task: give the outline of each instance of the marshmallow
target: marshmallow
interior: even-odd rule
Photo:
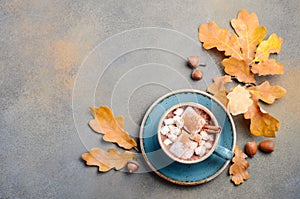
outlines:
[[[184,126],[184,122],[182,118],[178,116],[174,116],[173,118],[177,127],[180,128],[182,128]]]
[[[184,122],[184,128],[191,133],[198,133],[202,128],[206,122],[206,120],[196,112],[191,106],[187,107],[182,115],[182,118]]]
[[[184,110],[181,108],[177,108],[174,112],[175,115],[180,116],[183,112]]]
[[[165,139],[163,143],[167,146],[171,144],[173,142],[169,139]]]
[[[202,133],[200,133],[202,137],[202,139],[206,141],[209,140],[209,134],[208,136],[207,132],[203,131],[200,132]]]
[[[199,143],[199,146],[205,145],[206,142],[203,140]]]
[[[189,149],[185,151],[185,153],[180,157],[183,159],[188,159],[192,157],[194,153],[194,150],[193,149]]]
[[[167,136],[172,142],[175,142],[177,139],[177,135],[176,135],[172,133],[168,133]]]
[[[185,153],[185,150],[182,143],[180,142],[176,142],[172,144],[170,148],[170,152],[175,155],[175,156],[180,157]]]
[[[170,132],[170,130],[168,126],[163,126],[160,131],[162,135],[165,135]]]
[[[178,136],[181,132],[181,130],[177,127],[173,125],[169,125],[171,126],[168,126],[170,130],[170,133],[175,135]]]
[[[203,156],[206,152],[206,147],[203,145],[198,147],[195,149],[195,154],[201,156]]]
[[[211,149],[212,148],[212,144],[210,142],[206,142],[204,145],[207,149]]]
[[[168,118],[170,119],[165,119],[164,122],[165,125],[170,125],[174,123],[174,119],[172,118]]]

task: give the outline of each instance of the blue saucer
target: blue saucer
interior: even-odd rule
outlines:
[[[160,119],[166,110],[179,103],[186,102],[193,102],[198,103],[208,108],[216,117],[220,126],[223,128],[219,140],[219,145],[227,148],[233,152],[236,142],[236,135],[234,123],[231,116],[226,111],[225,107],[220,102],[210,95],[203,91],[188,89],[172,92],[160,98],[155,102],[152,105],[148,110],[145,115],[142,122],[140,132],[140,146],[145,160],[151,169],[159,176],[173,183],[183,185],[195,185],[207,182],[215,178],[226,168],[230,161],[221,158],[214,153],[208,158],[202,162],[194,164],[184,164],[175,162],[166,155],[161,148],[158,141],[157,134],[158,124]]]

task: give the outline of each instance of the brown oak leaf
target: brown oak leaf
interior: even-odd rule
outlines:
[[[119,170],[126,166],[127,162],[131,160],[136,156],[134,153],[126,151],[124,153],[120,153],[119,151],[113,148],[111,148],[106,152],[99,148],[94,148],[90,150],[90,152],[82,154],[82,159],[85,160],[87,165],[92,166],[98,166],[100,172],[106,172],[112,169],[113,168],[115,168],[115,170]]]
[[[275,132],[279,130],[280,126],[280,122],[275,118],[268,113],[267,113],[260,108],[258,103],[258,99],[254,96],[252,96],[253,103],[252,104],[246,113],[244,113],[244,118],[246,119],[250,119],[250,133],[255,136],[275,137],[277,137],[276,136]]]
[[[243,87],[239,85],[238,84],[227,96],[227,97],[229,101],[227,105],[227,107],[229,111],[232,115],[236,115],[247,112],[249,107],[251,106],[253,102],[250,97],[252,97],[251,96],[248,90]]]
[[[261,100],[269,104],[270,104],[274,103],[275,99],[281,98],[282,97],[286,95],[286,89],[283,88],[277,85],[275,86],[270,86],[269,82],[267,80],[260,85],[258,86],[253,86],[248,88],[249,92],[253,95],[254,95]]]
[[[232,160],[233,164],[230,166],[229,173],[232,175],[231,180],[233,181],[235,185],[238,185],[242,183],[246,180],[249,179],[250,176],[247,170],[248,169],[250,165],[248,161],[245,159],[248,157],[237,145],[234,150],[234,156]]]
[[[114,118],[114,116],[110,108],[106,106],[102,106],[98,108],[95,107],[91,107],[90,110],[95,119],[91,120],[89,123],[90,127],[96,132],[99,133],[104,134],[103,139],[106,141],[116,143],[121,147],[125,149],[129,149],[136,148],[137,144],[135,140],[129,136],[128,131],[127,133],[124,129],[124,118],[121,116]]]
[[[207,92],[208,92],[214,95],[215,99],[216,98],[225,105],[226,108],[228,101],[227,97],[228,91],[226,89],[226,84],[230,82],[232,82],[231,77],[232,76],[224,75],[226,76],[222,76],[216,77],[214,78],[214,82],[207,88]]]

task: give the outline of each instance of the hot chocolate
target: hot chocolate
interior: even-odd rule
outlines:
[[[205,108],[191,104],[188,105],[177,106],[173,108],[175,109],[170,109],[161,120],[160,130],[159,134],[164,150],[171,155],[182,160],[187,161],[191,160],[192,161],[203,158],[207,154],[210,152],[215,144],[216,139],[216,135],[221,132],[221,128],[217,126],[211,116]]]

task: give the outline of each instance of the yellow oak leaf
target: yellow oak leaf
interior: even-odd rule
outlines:
[[[92,129],[96,132],[103,134],[104,134],[103,139],[106,141],[116,143],[121,147],[125,149],[131,149],[138,146],[135,140],[129,136],[128,131],[127,133],[124,129],[124,118],[120,116],[116,118],[114,118],[114,116],[110,108],[106,106],[102,106],[98,108],[94,107],[90,108],[91,112],[95,119],[90,121],[89,124]]]
[[[231,24],[237,34],[241,49],[244,60],[248,63],[251,63],[254,57],[256,48],[259,43],[263,40],[266,34],[266,28],[264,27],[259,27],[259,21],[257,15],[254,13],[249,14],[246,10],[242,9],[238,14],[237,18],[231,20]]]
[[[207,92],[208,92],[214,95],[215,99],[216,98],[225,105],[226,108],[228,101],[227,97],[226,97],[228,93],[226,89],[226,84],[230,82],[232,82],[231,77],[232,76],[224,75],[226,76],[222,76],[216,77],[214,78],[214,82],[207,88]]]
[[[248,90],[243,87],[239,85],[238,84],[227,96],[227,97],[229,101],[227,105],[228,110],[232,115],[236,115],[247,112],[249,107],[251,106],[253,102],[250,97],[252,97],[251,96]]]
[[[261,42],[257,48],[255,56],[254,62],[259,62],[268,60],[270,54],[273,53],[279,53],[281,49],[281,45],[283,41],[283,39],[278,37],[277,34],[274,33],[270,35],[270,37],[266,40]]]
[[[275,86],[270,86],[269,82],[267,80],[260,85],[258,86],[253,86],[248,88],[249,92],[253,95],[254,95],[259,99],[269,104],[270,104],[274,103],[275,99],[281,98],[282,97],[286,95],[286,89],[277,85]]]
[[[212,21],[207,24],[202,24],[199,28],[199,40],[203,43],[203,47],[206,49],[211,49],[215,47],[220,51],[225,51],[225,55],[234,57],[237,59],[243,59],[241,53],[238,39],[236,35],[229,32],[231,31],[228,30],[223,28],[219,28],[216,23]]]
[[[119,151],[113,148],[111,148],[106,152],[99,148],[94,148],[90,150],[90,152],[82,154],[82,159],[85,160],[87,165],[92,166],[98,166],[100,172],[106,172],[112,169],[113,168],[115,168],[115,170],[119,170],[126,166],[127,162],[131,160],[136,156],[134,153],[126,151],[124,153],[120,153]]]
[[[250,68],[245,60],[241,60],[231,57],[226,59],[225,59],[221,62],[225,69],[224,70],[226,73],[237,78],[238,81],[248,83],[254,83],[257,81],[254,79],[254,75],[251,71]]]
[[[258,103],[258,99],[254,96],[252,96],[252,98],[253,102],[246,113],[244,113],[244,118],[246,119],[250,119],[250,133],[255,136],[275,137],[277,137],[276,136],[275,132],[279,130],[280,126],[280,122],[269,114],[261,110]]]
[[[259,75],[259,76],[272,75],[277,75],[284,74],[284,66],[280,63],[273,59],[271,59],[257,63],[252,63],[251,66],[252,66],[251,69],[252,72]]]
[[[231,180],[233,181],[235,185],[238,185],[242,183],[246,180],[249,179],[250,176],[247,170],[248,169],[250,165],[248,161],[245,159],[248,157],[237,145],[234,150],[234,156],[232,160],[233,164],[230,166],[229,173],[232,175]]]

